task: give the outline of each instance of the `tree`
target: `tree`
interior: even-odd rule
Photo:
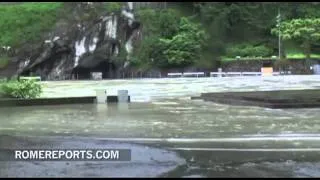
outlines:
[[[310,58],[311,50],[311,45],[320,41],[320,18],[307,18],[305,19],[292,19],[292,20],[281,23],[280,28],[280,35],[282,39],[287,40],[293,39],[298,41],[298,42],[302,44],[302,48],[304,49],[305,54],[307,58]],[[271,30],[271,34],[279,35],[279,28],[277,27]]]
[[[200,27],[200,25],[193,23],[188,19],[183,17],[180,21],[179,31],[176,35],[169,39],[160,38],[160,41],[163,47],[165,47],[165,51],[163,52],[167,61],[167,65],[171,67],[185,67],[192,64],[197,60],[199,60],[201,52],[202,47],[204,43],[205,37],[205,32]]]

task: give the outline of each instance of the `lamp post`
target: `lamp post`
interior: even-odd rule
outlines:
[[[278,9],[277,22],[277,26],[279,31],[278,42],[278,52],[279,50],[278,54],[279,61],[281,58],[281,19],[280,8]]]

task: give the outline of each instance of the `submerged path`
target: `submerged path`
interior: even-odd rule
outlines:
[[[100,161],[27,161],[0,161],[0,177],[156,177],[169,172],[182,165],[185,164],[184,159],[178,156],[175,152],[136,144],[102,140],[97,140],[93,138],[88,139],[84,139],[80,137],[36,137],[0,136],[0,147],[4,149],[70,149],[131,149],[131,160],[122,162]],[[1,153],[0,157],[4,155]]]

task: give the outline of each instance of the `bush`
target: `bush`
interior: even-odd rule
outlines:
[[[8,80],[5,78],[0,78],[0,84],[2,84],[6,82]]]
[[[245,57],[266,57],[271,55],[272,51],[271,49],[263,45],[257,46],[255,46],[247,44],[242,44],[234,46],[233,46],[226,49],[227,56],[230,57],[234,57],[238,56]]]
[[[121,2],[108,2],[106,5],[106,11],[109,13],[116,12],[120,11],[122,6],[121,7]]]
[[[1,85],[0,90],[1,90],[3,95],[7,97],[17,98],[21,98],[26,99],[36,98],[40,96],[42,92],[42,88],[40,84],[37,83],[33,80],[25,80],[19,81],[15,80],[11,80]]]

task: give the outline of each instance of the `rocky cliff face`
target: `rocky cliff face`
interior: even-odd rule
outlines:
[[[132,43],[140,36],[140,23],[135,20],[134,11],[134,2],[123,3],[122,11],[110,13],[105,12],[93,14],[90,18],[83,20],[83,14],[87,12],[94,12],[96,8],[102,5],[102,2],[89,3],[91,2],[70,3],[66,5],[70,10],[68,15],[64,18],[59,20],[51,32],[43,36],[42,42],[34,44],[26,44],[17,50],[14,50],[14,56],[6,69],[1,70],[6,76],[17,75],[38,75],[45,79],[52,80],[57,79],[90,78],[90,72],[102,72],[104,78],[110,78],[119,77],[122,71],[125,71],[130,63],[130,55],[132,52]]]

